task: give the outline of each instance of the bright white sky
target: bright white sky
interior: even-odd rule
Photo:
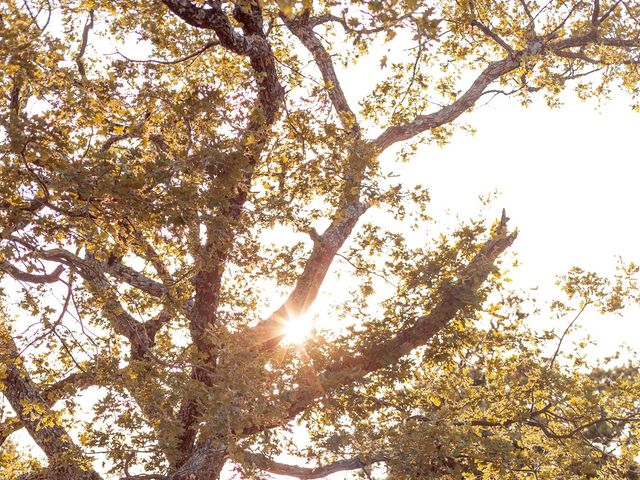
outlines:
[[[574,265],[605,274],[612,273],[618,256],[627,261],[640,261],[639,225],[640,187],[640,168],[638,164],[638,134],[640,130],[640,114],[631,111],[628,99],[620,96],[598,110],[592,104],[580,102],[567,94],[566,105],[560,109],[551,110],[542,102],[525,109],[514,100],[499,98],[464,117],[478,130],[475,136],[460,132],[446,148],[426,147],[421,149],[416,159],[407,169],[407,175],[417,178],[430,188],[434,212],[441,212],[448,209],[464,217],[474,214],[478,208],[478,197],[496,189],[501,193],[492,214],[497,218],[502,207],[506,208],[512,228],[517,227],[520,233],[514,246],[523,265],[512,273],[516,285],[524,288],[539,286],[541,298],[552,287],[556,275],[564,273]],[[621,342],[630,341],[633,348],[640,349],[637,339],[640,328],[637,320],[626,314],[625,319],[614,320],[585,316],[584,327],[598,342],[600,353],[613,352]]]

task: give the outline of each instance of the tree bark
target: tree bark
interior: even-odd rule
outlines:
[[[188,461],[181,466],[178,470],[168,477],[168,480],[215,480],[219,479],[223,468],[227,460],[227,454],[225,448],[214,449],[206,445],[195,451],[191,456]]]

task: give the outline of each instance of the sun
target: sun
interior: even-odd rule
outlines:
[[[287,344],[301,344],[308,338],[312,331],[313,327],[313,321],[308,315],[303,315],[298,317],[290,319],[284,326],[284,333],[285,335],[282,341]]]

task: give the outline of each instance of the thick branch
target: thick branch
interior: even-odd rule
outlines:
[[[358,134],[360,129],[355,116],[348,103],[337,76],[331,57],[323,45],[321,41],[312,30],[312,25],[309,25],[309,17],[307,14],[290,20],[283,15],[281,15],[282,20],[288,28],[302,43],[312,55],[318,68],[320,71],[330,99],[341,120],[343,127],[348,131]]]
[[[163,284],[146,276],[126,265],[119,260],[108,260],[102,264],[104,272],[138,289],[155,297],[160,298],[166,297],[169,292],[169,288]]]
[[[511,55],[514,55],[514,51],[501,37],[494,32],[488,27],[479,21],[475,19],[470,22],[471,26],[475,26],[478,28],[495,42],[499,45]]]
[[[523,52],[517,52],[501,60],[489,64],[477,78],[466,92],[454,102],[431,114],[417,116],[413,121],[400,125],[389,127],[373,142],[380,152],[397,142],[409,139],[423,132],[451,122],[475,104],[489,84],[516,68],[520,65],[520,58]],[[595,30],[586,35],[557,40],[544,44],[539,40],[534,41],[527,47],[527,52],[532,53],[539,52],[543,47],[557,52],[564,49],[582,47],[592,44],[624,48],[640,47],[640,39],[626,39],[606,37],[600,37]]]
[[[166,286],[123,264],[121,260],[113,258],[103,262],[98,261],[94,259],[88,259],[82,258],[62,248],[58,248],[40,251],[31,245],[25,244],[25,246],[34,249],[34,254],[40,259],[58,262],[74,269],[86,280],[91,280],[101,275],[108,274],[113,276],[118,279],[155,297],[162,298],[168,295],[169,290]],[[3,264],[0,268],[3,269]]]
[[[449,323],[476,293],[492,271],[496,260],[515,240],[516,233],[506,233],[506,217],[504,213],[495,235],[489,240],[450,286],[443,291],[440,300],[428,315],[418,318],[412,326],[401,331],[384,343],[373,345],[363,352],[342,358],[332,364],[322,373],[316,377],[308,380],[308,384],[298,391],[297,398],[289,409],[290,419],[301,412],[316,398],[339,387],[361,379],[369,373],[391,365],[416,348],[426,344]]]
[[[82,258],[63,249],[58,248],[44,251],[36,252],[39,258],[60,262],[76,270],[85,281],[105,299],[103,311],[116,333],[127,337],[131,343],[132,358],[141,358],[144,354],[154,343],[155,334],[170,318],[169,311],[165,309],[152,320],[145,322],[140,322],[133,318],[123,307],[105,275],[107,272],[132,285],[156,296],[164,296],[169,291],[160,283],[150,279],[117,261],[109,262],[99,262],[92,255]]]
[[[227,454],[225,448],[213,449],[206,443],[200,448],[196,449],[186,462],[169,477],[169,480],[209,480],[219,478],[220,473],[227,459]]]
[[[409,139],[423,132],[451,122],[475,104],[488,85],[503,75],[517,68],[520,64],[519,55],[511,55],[503,59],[489,64],[476,79],[471,86],[464,94],[451,104],[444,107],[438,111],[428,115],[419,115],[411,122],[387,128],[373,143],[378,150],[382,151],[397,142]]]
[[[0,269],[12,276],[15,280],[31,283],[41,284],[50,283],[54,283],[58,281],[64,269],[63,265],[58,265],[54,270],[54,271],[48,274],[34,274],[22,271],[8,262],[6,261],[0,261]]]
[[[17,417],[10,417],[2,422],[0,425],[0,448],[9,436],[13,433],[23,428],[23,424],[21,420]]]
[[[584,47],[592,44],[615,47],[626,48],[640,48],[640,38],[628,39],[613,37],[600,37],[597,31],[593,31],[585,35],[562,39],[552,42],[550,42],[548,46],[553,50],[560,50],[570,48],[575,48]]]
[[[594,0],[594,4],[592,13],[591,22],[595,26],[598,22],[598,20],[600,12],[600,1],[598,0]]]
[[[365,461],[357,457],[351,459],[339,460],[323,466],[317,467],[304,467],[286,464],[274,461],[261,454],[249,452],[243,452],[243,460],[254,465],[258,468],[273,474],[282,475],[293,477],[303,480],[307,480],[323,478],[334,473],[359,469],[378,462],[383,461],[382,456]]]
[[[87,372],[74,373],[50,385],[42,390],[42,396],[47,407],[51,407],[59,400],[68,394],[95,384],[95,377],[92,373],[87,371]],[[19,417],[10,417],[0,424],[0,447],[9,435],[25,426]]]
[[[187,23],[198,28],[213,30],[216,34],[221,45],[234,53],[248,57],[255,73],[258,86],[258,96],[268,125],[273,122],[284,97],[284,90],[278,79],[273,52],[261,27],[255,24],[246,25],[245,31],[249,34],[243,35],[235,30],[222,7],[222,3],[218,0],[207,2],[207,8],[197,6],[188,0],[163,0],[164,4],[175,14]],[[261,14],[256,16],[261,18]]]
[[[314,246],[303,271],[296,281],[296,285],[284,303],[265,320],[256,325],[250,332],[244,332],[243,335],[248,335],[255,344],[260,344],[267,349],[275,347],[284,336],[283,327],[285,323],[305,313],[314,301],[335,256],[349,236],[358,220],[366,210],[366,206],[358,204],[350,209],[345,219],[335,220],[325,232],[314,239]]]
[[[21,366],[21,360],[18,356],[16,346],[10,334],[6,329],[1,329],[0,350],[5,371],[2,387],[2,392],[5,396],[16,413],[17,417],[33,439],[49,458],[50,469],[62,468],[68,475],[59,475],[59,479],[76,478],[83,478],[95,480],[102,478],[90,468],[79,447],[75,445],[64,427],[59,424],[54,412],[51,411],[45,398],[35,387],[28,374]]]
[[[250,38],[247,38],[235,30],[222,8],[222,3],[218,0],[207,2],[208,9],[194,5],[190,0],[163,0],[164,4],[176,15],[191,26],[215,31],[222,45],[226,48],[240,55],[248,55],[255,51],[255,45]]]
[[[90,30],[94,27],[94,14],[93,10],[90,10],[89,15],[86,21],[85,25],[83,29],[81,42],[80,49],[75,59],[78,69],[82,78],[85,79],[86,77],[86,71],[83,59],[86,49],[88,45],[88,38]]]
[[[43,388],[43,394],[47,401],[51,406],[56,402],[67,395],[68,395],[82,389],[87,388],[96,384],[96,376],[89,370],[85,370],[87,371],[72,373],[62,379]]]

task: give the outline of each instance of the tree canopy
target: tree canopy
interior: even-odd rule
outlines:
[[[527,318],[537,310],[534,301],[510,287],[502,258],[516,238],[505,213],[496,221],[470,220],[449,231],[439,231],[428,210],[428,188],[398,184],[391,174],[395,163],[410,159],[419,142],[446,143],[465,112],[494,95],[510,95],[526,106],[536,95],[559,107],[564,88],[574,88],[580,98],[601,101],[622,88],[634,104],[640,93],[640,4],[635,0],[431,0],[207,0],[4,0],[0,5],[0,273],[3,287],[0,332],[0,385],[4,402],[0,436],[0,473],[8,479],[217,479],[232,464],[241,478],[262,478],[271,473],[309,480],[342,471],[359,478],[417,479],[639,479],[640,377],[632,356],[591,364],[583,351],[567,352],[565,337],[584,311],[613,313],[639,300],[637,265],[621,265],[611,278],[573,268],[560,282],[566,298],[552,302],[551,314],[570,325],[560,335],[533,329]],[[290,325],[299,322],[338,271],[342,301],[320,313],[335,327],[315,329],[299,347],[282,341]],[[350,72],[359,62],[368,65],[377,84],[358,99],[347,98],[341,81],[358,81]],[[26,455],[12,434],[23,431],[45,455]],[[420,242],[402,232],[418,231]]]

